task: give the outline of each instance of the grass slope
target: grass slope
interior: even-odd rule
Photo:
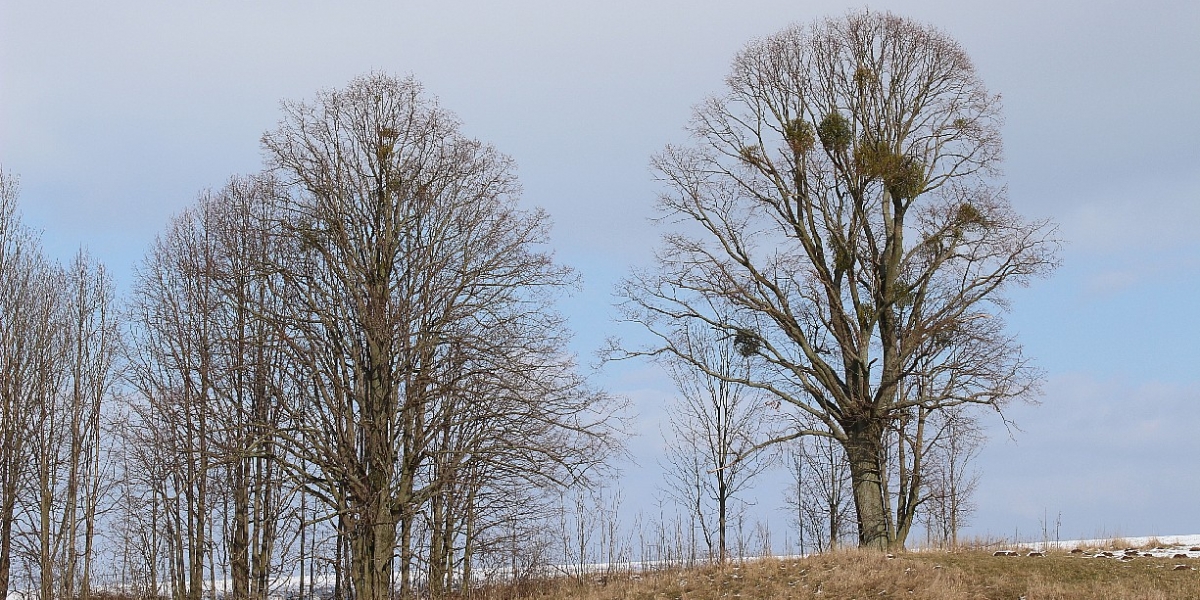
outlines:
[[[843,551],[798,559],[764,559],[720,568],[715,566],[612,578],[594,578],[585,582],[562,580],[544,582],[533,589],[490,590],[489,596],[516,596],[570,600],[707,600],[912,598],[934,600],[1009,600],[1200,599],[1200,559],[1138,558],[1126,562],[1108,558],[1090,558],[1059,551],[1044,557],[997,557],[982,551],[905,553],[890,559],[876,553]],[[1187,569],[1175,570],[1177,565],[1187,565]]]

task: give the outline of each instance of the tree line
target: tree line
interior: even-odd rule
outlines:
[[[279,127],[262,138],[271,162],[262,174],[235,178],[176,216],[140,264],[118,328],[111,281],[83,255],[66,271],[47,262],[15,215],[15,188],[6,175],[3,249],[5,425],[3,549],[35,557],[42,598],[89,596],[88,565],[97,525],[107,522],[126,588],[199,600],[211,580],[229,578],[233,598],[262,598],[287,571],[313,577],[315,562],[334,560],[340,587],[357,598],[412,597],[417,564],[430,594],[441,598],[452,581],[469,580],[473,563],[538,519],[559,489],[588,482],[618,446],[618,404],[579,375],[566,346],[568,333],[551,303],[576,277],[547,251],[546,213],[518,208],[511,161],[491,147],[460,135],[455,118],[427,98],[414,80],[371,74],[309,102],[287,104]],[[106,453],[97,440],[112,435]]]
[[[550,254],[547,213],[521,207],[512,159],[460,132],[458,121],[411,79],[372,73],[307,101],[284,102],[280,123],[263,135],[264,169],[203,193],[158,236],[139,265],[128,297],[118,300],[108,271],[82,251],[67,266],[50,261],[16,210],[16,178],[0,171],[0,594],[21,579],[43,599],[95,597],[101,554],[110,586],[132,595],[200,600],[218,580],[233,598],[263,598],[282,585],[362,599],[468,594],[479,569],[516,574],[551,557],[538,548],[556,528],[563,542],[553,560],[584,563],[595,518],[582,493],[606,474],[627,430],[622,401],[588,383],[567,348],[569,330],[553,304],[578,278]],[[795,478],[790,507],[811,548],[830,548],[854,533],[865,548],[901,548],[918,521],[938,540],[953,541],[969,512],[979,434],[973,406],[999,407],[1035,395],[1040,376],[1002,326],[1003,290],[1049,272],[1057,261],[1052,223],[1023,221],[1010,207],[996,178],[1000,149],[998,97],[986,92],[962,49],[938,30],[896,16],[864,12],[792,28],[750,44],[735,59],[725,92],[700,104],[690,125],[692,145],[669,147],[653,161],[664,187],[659,208],[684,228],[666,233],[654,265],[633,273],[621,286],[623,320],[637,324],[648,344],[613,342],[609,359],[651,357],[680,388],[666,458],[667,488],[686,520],[673,534],[716,561],[730,557],[730,520],[750,480],[770,464],[785,463]],[[615,548],[616,527],[600,540]]]

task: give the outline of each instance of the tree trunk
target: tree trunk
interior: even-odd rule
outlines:
[[[479,485],[476,476],[472,475],[470,479],[470,486],[465,507],[465,535],[463,557],[462,592],[462,597],[468,599],[472,598],[472,565],[475,549],[475,521],[476,515],[475,498]]]
[[[11,568],[12,531],[15,519],[14,513],[15,503],[4,497],[0,511],[0,592],[4,598],[8,597]]]
[[[40,596],[42,600],[54,600],[54,580],[55,570],[52,547],[54,546],[51,514],[53,506],[53,477],[58,473],[51,461],[53,429],[56,425],[53,412],[48,415],[43,412],[41,426],[52,430],[38,432],[42,437],[38,460],[39,466],[38,524],[40,531],[38,536],[39,542],[38,560]],[[43,399],[43,408],[48,411],[55,410],[52,399]]]
[[[860,547],[884,551],[888,550],[892,544],[888,514],[889,510],[884,491],[883,448],[883,425],[870,419],[863,419],[845,428],[847,439],[843,442],[850,466],[851,482],[856,509]]]
[[[727,562],[728,558],[727,531],[727,502],[728,498],[723,485],[719,486],[718,501],[718,528],[719,562],[722,566]]]
[[[255,499],[254,507],[255,537],[252,543],[253,551],[250,574],[252,597],[258,599],[266,598],[269,592],[272,563],[279,531],[276,519],[277,515],[276,504],[283,501],[276,496],[278,491],[275,470],[268,459],[259,459],[257,464],[263,469],[256,477],[258,489]],[[273,449],[268,447],[265,455],[270,456]]]
[[[430,515],[430,539],[428,579],[429,594],[431,598],[441,599],[446,591],[445,583],[447,575],[445,565],[448,560],[446,554],[448,545],[445,535],[447,528],[446,524],[450,518],[444,492],[435,494],[431,499]]]
[[[361,516],[351,529],[351,576],[354,587],[354,596],[356,600],[386,600],[391,597],[390,578],[396,535],[396,523],[386,502],[380,501],[369,507],[372,512]]]
[[[923,477],[926,469],[924,462],[927,450],[924,433],[929,411],[923,407],[918,407],[916,429],[911,434],[907,434],[903,425],[898,433],[898,446],[902,452],[900,456],[900,490],[893,543],[893,547],[903,547],[915,521],[921,501],[921,491],[923,487]],[[903,453],[906,447],[912,458],[906,461]],[[911,435],[909,441],[905,440],[905,435]]]
[[[250,597],[249,508],[249,493],[247,486],[246,466],[243,460],[238,460],[233,469],[234,477],[231,493],[233,497],[233,519],[229,542],[230,563],[232,579],[232,592],[234,600],[244,600]]]

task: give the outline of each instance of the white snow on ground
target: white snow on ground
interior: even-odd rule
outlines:
[[[1078,540],[1020,543],[1011,545],[1013,549],[1019,548],[1040,551],[1068,551],[1079,549],[1084,556],[1102,558],[1128,556],[1132,558],[1141,557],[1166,558],[1200,558],[1200,534],[1188,535],[1124,537]],[[1130,552],[1137,550],[1136,555]]]

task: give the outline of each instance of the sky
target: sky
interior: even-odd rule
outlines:
[[[789,26],[862,8],[862,3],[827,1],[612,0],[601,2],[447,0],[442,2],[164,2],[112,0],[101,3],[0,0],[0,167],[20,177],[24,222],[42,231],[47,251],[65,261],[81,246],[108,265],[125,288],[154,237],[203,190],[261,168],[260,135],[277,124],[280,100],[304,100],[371,70],[416,77],[443,106],[457,114],[467,134],[493,144],[518,162],[524,205],[545,207],[554,219],[553,245],[559,259],[580,271],[584,286],[561,306],[577,334],[573,347],[587,364],[608,336],[637,335],[615,320],[613,287],[633,266],[649,264],[660,232],[652,221],[658,191],[648,160],[668,143],[683,141],[692,106],[721,89],[733,55],[749,41]],[[1026,218],[1055,220],[1064,241],[1063,265],[1053,276],[1014,293],[1008,327],[1047,375],[1040,404],[1012,407],[1013,430],[990,416],[988,443],[976,464],[982,473],[970,535],[1038,537],[1046,522],[1058,522],[1061,536],[1200,534],[1200,322],[1193,305],[1200,291],[1200,3],[1190,0],[1025,0],[978,2],[928,0],[869,4],[936,26],[962,44],[989,90],[1003,95],[1006,181],[1013,205]],[[638,432],[620,484],[626,510],[653,512],[666,405],[675,389],[653,365],[627,363],[595,373],[595,383],[632,400]],[[752,491],[759,511],[782,528],[779,470]]]

